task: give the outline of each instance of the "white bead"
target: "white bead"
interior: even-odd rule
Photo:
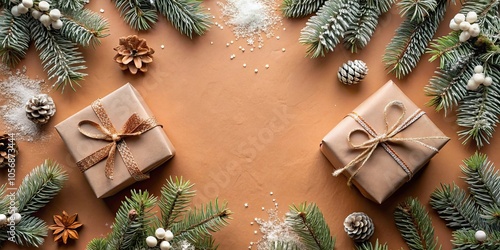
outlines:
[[[473,22],[477,21],[478,17],[477,18],[477,13],[473,11],[472,11],[468,13],[467,14],[466,18],[465,20],[470,23],[475,23]]]
[[[17,16],[16,17],[21,15],[18,10],[18,6],[16,5],[17,6],[13,6],[11,9],[11,13],[13,16]]]
[[[28,12],[30,10],[21,3],[18,5],[18,11],[20,14],[24,14]]]
[[[63,22],[59,19],[60,20],[53,21],[51,25],[52,25],[52,28],[57,30],[62,28],[63,26]]]
[[[104,13],[106,11],[104,9],[100,9],[100,13]]]
[[[171,249],[171,244],[167,241],[162,241],[160,244],[160,249],[163,250],[167,250]]]
[[[13,213],[15,214],[12,214],[10,220],[13,220],[16,224],[20,222],[22,218],[21,214],[17,213]]]
[[[247,65],[246,64],[245,62],[243,65],[243,66],[245,69]],[[245,203],[245,207],[248,207],[248,205],[249,204]]]
[[[165,233],[165,235],[164,239],[168,241],[171,241],[174,237],[174,236],[172,232],[173,231],[167,230]]]
[[[471,26],[472,25],[468,22],[464,21],[459,24],[460,29],[464,31],[468,31]]]
[[[165,230],[162,228],[158,228],[157,230],[156,228],[155,234],[156,238],[160,239],[164,239],[165,235]]]
[[[146,244],[150,247],[155,247],[157,244],[158,243],[156,238],[153,236],[148,236],[146,239]]]
[[[457,31],[461,29],[460,28],[458,24],[455,24],[457,23],[453,20],[455,19],[451,19],[450,23],[449,25],[450,29]]]
[[[44,15],[40,16],[39,21],[47,27],[47,26],[51,24],[51,20],[49,16],[46,14],[42,14]]]
[[[0,214],[0,226],[6,224],[7,222],[7,218],[5,214]]]
[[[284,48],[282,48],[282,52],[285,52],[287,50]]]
[[[33,18],[38,20],[41,16],[43,14],[39,11],[34,9],[31,11],[31,14]]]
[[[493,80],[492,78],[488,76],[489,77],[485,77],[483,84],[485,86],[491,86],[492,82],[493,84]]]
[[[479,24],[475,23],[476,24],[472,24],[469,29],[469,32],[472,37],[477,37],[480,33],[480,28]]]
[[[465,20],[465,15],[460,13],[459,13],[455,15],[454,19],[455,23],[459,24]]]
[[[49,17],[50,15],[51,19],[55,21],[60,19],[61,15],[61,12],[57,9],[53,9],[49,12]]]
[[[480,242],[484,242],[486,240],[487,236],[485,232],[481,230],[477,230],[479,231],[476,231],[475,235],[475,239]]]
[[[33,0],[22,0],[22,4],[27,8],[29,8],[33,7]]]
[[[477,73],[483,73],[483,66],[479,65],[477,65],[476,67],[475,65],[474,72]]]
[[[473,79],[470,79],[467,84],[467,87],[465,87],[469,90],[475,91],[479,87],[479,83],[478,85]]]
[[[257,73],[258,73],[258,69],[255,69],[254,72]]]
[[[469,32],[467,31],[462,31],[459,37],[459,41],[462,42],[466,42],[470,37],[471,36]]]
[[[50,8],[50,4],[48,2],[44,1],[40,1],[38,5],[39,10],[42,11],[48,11]]]
[[[269,68],[269,64],[266,64],[265,67],[267,70]],[[270,192],[270,195],[272,195],[272,192]]]
[[[485,77],[484,73],[475,73],[473,76],[473,80],[477,83],[475,84],[480,84],[484,82],[485,78]]]

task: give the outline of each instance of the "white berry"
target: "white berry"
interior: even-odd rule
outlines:
[[[63,26],[63,22],[60,20],[55,20],[57,21],[53,21],[52,24],[52,28],[57,30],[62,28]]]
[[[483,84],[485,86],[491,86],[492,82],[493,84],[493,80],[492,78],[488,76],[489,77],[485,77]]]
[[[10,220],[13,220],[16,224],[20,222],[22,218],[21,214],[17,213],[15,213],[11,215]]]
[[[22,0],[22,4],[27,8],[29,8],[33,7],[33,0]]]
[[[48,2],[44,1],[40,1],[38,5],[38,7],[40,10],[41,11],[48,11],[50,8],[50,4]]]
[[[154,247],[156,246],[158,242],[156,238],[153,236],[148,236],[146,239],[146,244],[150,247]]]
[[[17,9],[18,9],[19,14],[24,14],[28,12],[30,10],[21,3],[19,4]]]
[[[468,31],[471,25],[469,22],[464,21],[459,24],[460,29],[464,31]]]
[[[160,249],[163,250],[167,250],[171,249],[171,244],[167,241],[162,241],[160,244]]]
[[[16,17],[21,15],[18,10],[18,6],[16,5],[17,6],[13,6],[11,9],[11,13],[13,16],[17,16]]]
[[[457,31],[461,29],[460,28],[458,24],[453,20],[455,19],[451,19],[450,23],[449,25],[450,29]]]
[[[477,13],[473,11],[472,11],[468,13],[467,14],[466,18],[465,20],[470,23],[475,23],[473,22],[477,21],[478,17],[477,18]]]
[[[469,29],[469,33],[470,33],[472,37],[477,37],[480,33],[480,29],[479,24],[475,23],[476,24],[472,24]]]
[[[485,78],[485,77],[484,73],[475,73],[473,76],[473,80],[478,84],[480,84],[484,82]]]
[[[61,15],[61,12],[57,9],[53,9],[49,12],[49,17],[50,15],[51,19],[55,21],[60,19]]]
[[[169,230],[168,229],[165,233],[165,237],[164,239],[168,241],[171,241],[174,237],[173,233]]]
[[[481,230],[477,230],[479,231],[476,231],[475,235],[475,239],[480,242],[484,242],[486,240],[487,236],[485,232]]]
[[[50,17],[46,14],[42,14],[44,15],[40,16],[39,21],[47,27],[51,24],[51,20]]]
[[[157,230],[156,228],[155,234],[156,238],[161,239],[163,239],[165,236],[165,230],[162,228],[158,228]]]
[[[462,42],[466,42],[471,36],[469,32],[467,31],[462,31],[459,37],[459,41]]]
[[[465,15],[460,13],[459,13],[455,15],[454,19],[455,23],[459,24],[465,20]]]
[[[34,9],[31,11],[31,14],[33,18],[38,20],[41,16],[43,14],[39,11]]]
[[[5,214],[0,214],[0,226],[6,224],[7,222],[7,218]]]
[[[477,65],[476,67],[475,65],[474,72],[477,73],[483,73],[483,66],[479,65]]]
[[[470,79],[467,84],[467,86],[466,86],[468,90],[472,90],[473,91],[477,90],[478,86],[479,88],[479,84],[477,84],[473,79]]]

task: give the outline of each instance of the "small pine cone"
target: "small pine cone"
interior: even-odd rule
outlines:
[[[120,38],[119,45],[113,49],[118,53],[114,57],[115,62],[119,64],[122,70],[129,70],[132,74],[136,74],[139,71],[143,72],[147,72],[149,63],[153,62],[154,49],[148,47],[146,40],[139,38],[135,35]]]
[[[370,217],[368,217],[365,213],[359,212],[355,212],[346,217],[344,224],[344,229],[347,234],[356,242],[363,242],[368,240],[373,235],[374,231],[374,226],[373,222]]]
[[[56,108],[52,98],[46,94],[40,94],[31,98],[26,104],[25,109],[27,117],[33,122],[37,124],[43,124],[47,123],[50,119],[56,112]]]
[[[339,68],[338,73],[338,77],[339,81],[347,85],[357,84],[363,80],[367,74],[368,72],[368,68],[366,64],[362,61],[360,60],[350,61],[350,60],[346,63],[345,63],[340,67]]]
[[[18,147],[16,142],[14,138],[7,134],[2,134],[4,135],[0,135],[0,168],[3,168],[9,165],[9,159],[14,160],[18,153]]]

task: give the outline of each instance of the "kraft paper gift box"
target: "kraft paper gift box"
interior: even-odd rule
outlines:
[[[160,124],[156,124],[152,113],[141,96],[132,85],[127,84],[108,95],[58,124],[55,128],[66,145],[69,152],[86,178],[97,197],[102,198],[110,196],[137,181],[148,178],[147,173],[165,162],[174,156],[175,150]],[[108,128],[110,134],[105,139],[106,126],[102,123],[107,119],[102,117],[103,113],[108,117],[111,124],[115,129],[115,133]],[[106,166],[111,158],[114,162],[111,167],[112,174]],[[114,157],[108,157],[112,147],[116,147]],[[103,126],[100,132],[98,126]],[[127,135],[119,134],[125,131]],[[103,137],[97,140],[93,137]],[[129,130],[124,130],[126,125]]]
[[[332,164],[336,170],[334,176],[342,173],[348,178],[348,185],[352,182],[365,197],[380,204],[390,196],[419,171],[449,140],[440,130],[393,82],[389,81],[355,109],[324,137],[320,147],[321,151]],[[385,121],[387,117],[387,126]]]

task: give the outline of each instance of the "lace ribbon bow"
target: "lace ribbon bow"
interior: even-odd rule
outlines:
[[[99,140],[109,141],[110,143],[81,160],[76,163],[79,169],[83,172],[92,167],[106,158],[105,174],[108,179],[113,179],[114,166],[116,149],[118,149],[127,169],[133,178],[138,181],[149,178],[149,175],[142,173],[131,152],[124,139],[128,137],[138,136],[154,128],[159,125],[154,118],[142,119],[135,113],[130,116],[123,126],[119,133],[113,125],[99,99],[90,105],[98,118],[101,124],[88,120],[79,121],[78,128],[81,134],[92,139]],[[91,131],[87,131],[82,125],[90,125],[101,133],[96,133]]]
[[[354,119],[364,129],[354,129],[348,133],[347,140],[352,149],[362,149],[363,151],[346,165],[342,168],[334,171],[333,175],[337,176],[345,170],[354,166],[360,163],[359,167],[352,174],[347,183],[350,187],[353,178],[363,167],[365,163],[369,160],[376,148],[380,145],[396,162],[407,174],[409,182],[413,174],[411,170],[395,151],[390,147],[389,142],[411,142],[419,144],[433,151],[438,152],[438,149],[421,141],[422,140],[449,139],[448,137],[442,136],[434,136],[420,137],[404,138],[394,137],[399,133],[411,125],[426,113],[422,110],[418,109],[404,121],[407,109],[401,101],[395,100],[387,104],[384,109],[384,114],[385,130],[382,134],[378,134],[361,116],[353,112],[348,115],[350,117]],[[389,110],[392,106],[396,106],[400,108],[402,112],[397,121],[389,128],[388,117]],[[351,135],[356,132],[360,132],[366,134],[369,139],[360,144],[354,144],[351,140]]]

